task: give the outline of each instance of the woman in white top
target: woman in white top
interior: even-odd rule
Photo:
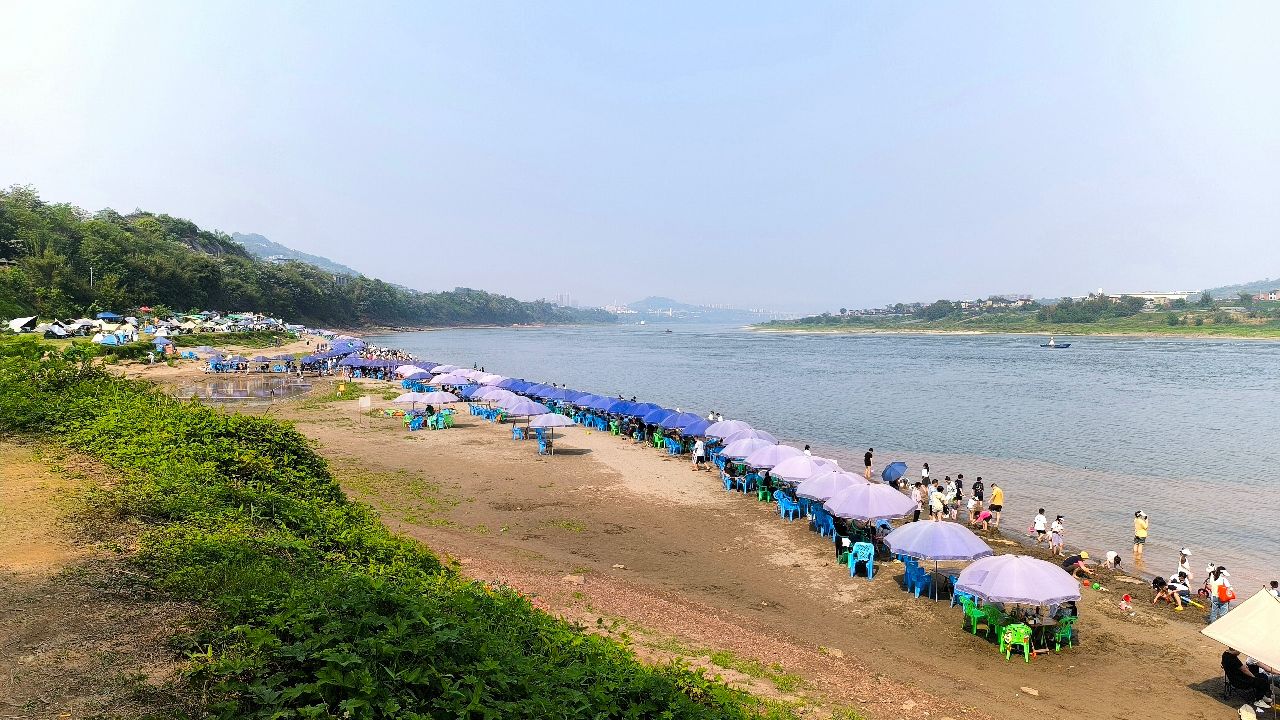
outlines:
[[[1211,606],[1208,622],[1213,622],[1227,613],[1229,609],[1229,599],[1221,599],[1230,597],[1229,592],[1234,593],[1228,579],[1229,575],[1224,566],[1217,566],[1207,579]]]
[[[926,487],[929,486],[929,482],[930,472],[929,464],[927,462],[922,465],[921,474],[922,481]]]
[[[1174,574],[1175,578],[1179,572],[1186,573],[1187,579],[1189,581],[1193,580],[1193,576],[1190,570],[1189,563],[1189,558],[1191,551],[1184,547],[1180,552],[1178,567]]]
[[[1050,550],[1052,555],[1056,556],[1062,554],[1063,550],[1063,533],[1064,527],[1063,520],[1063,516],[1058,515],[1050,526]]]

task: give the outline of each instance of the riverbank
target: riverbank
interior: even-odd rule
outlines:
[[[873,335],[966,336],[1031,335],[1043,337],[1054,337],[1062,341],[1070,342],[1073,337],[1091,337],[1146,339],[1247,340],[1268,341],[1280,340],[1280,328],[1270,329],[1254,334],[1240,334],[1237,328],[1220,332],[1205,332],[1206,328],[1195,328],[1184,331],[1167,332],[1159,330],[1141,331],[1134,330],[1112,331],[1091,327],[1087,325],[1059,325],[1029,329],[1000,328],[980,329],[949,329],[922,327],[846,327],[834,328],[822,325],[785,327],[771,327],[754,325],[743,328],[753,332],[774,334],[821,335]]]

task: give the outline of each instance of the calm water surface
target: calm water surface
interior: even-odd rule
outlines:
[[[1006,491],[1003,529],[1015,532],[1027,526],[1038,507],[1067,516],[1067,541],[1093,551],[1119,550],[1129,564],[1133,511],[1144,510],[1152,517],[1146,569],[1167,574],[1176,568],[1176,549],[1190,546],[1198,581],[1210,560],[1229,566],[1237,588],[1249,589],[1280,575],[1280,531],[1272,476],[1280,466],[1280,342],[1077,338],[1070,350],[1039,349],[1042,338],[1019,336],[853,336],[761,334],[723,326],[622,326],[601,328],[477,329],[370,336],[370,343],[403,348],[424,359],[470,367],[475,362],[492,372],[612,395],[619,394],[703,414],[712,409],[839,459],[845,467],[861,469],[861,452],[875,446],[877,470],[890,460],[906,460],[916,477],[921,462],[929,461],[934,478],[963,472],[967,480],[998,481]]]

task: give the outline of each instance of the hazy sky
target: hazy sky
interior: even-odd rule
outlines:
[[[253,233],[419,289],[477,286],[527,299],[567,292],[583,302],[604,303],[663,293],[686,301],[801,310],[1013,292],[1050,296],[1106,290],[1193,289],[1280,274],[1280,2],[928,3],[453,2],[449,3],[84,2],[0,0],[0,184],[34,184],[48,200],[127,211],[137,207],[188,217],[205,227]]]

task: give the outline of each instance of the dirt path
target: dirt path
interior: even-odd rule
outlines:
[[[177,667],[166,644],[171,635],[181,629],[190,610],[146,597],[118,558],[78,532],[64,518],[87,483],[100,475],[97,467],[78,458],[40,455],[33,446],[0,440],[0,718],[49,718],[168,716],[181,707],[164,687],[174,678]]]
[[[1054,716],[1127,719],[1153,716],[1218,719],[1233,712],[1216,698],[1219,647],[1165,611],[1139,606],[1134,617],[1118,610],[1118,594],[1087,591],[1081,605],[1081,646],[1025,662],[1004,660],[990,641],[963,631],[960,609],[912,597],[900,590],[901,564],[881,563],[872,583],[834,564],[833,548],[799,522],[783,522],[770,504],[724,491],[712,474],[690,472],[687,463],[604,434],[568,428],[554,458],[538,457],[534,444],[511,441],[508,426],[492,426],[462,412],[458,428],[407,433],[396,419],[370,416],[357,402],[310,404],[304,400],[272,407],[271,414],[294,419],[332,461],[349,492],[378,506],[391,526],[454,558],[474,577],[509,584],[535,596],[546,609],[586,623],[625,630],[643,653],[687,656],[761,692],[827,710],[855,705],[869,718]]]

